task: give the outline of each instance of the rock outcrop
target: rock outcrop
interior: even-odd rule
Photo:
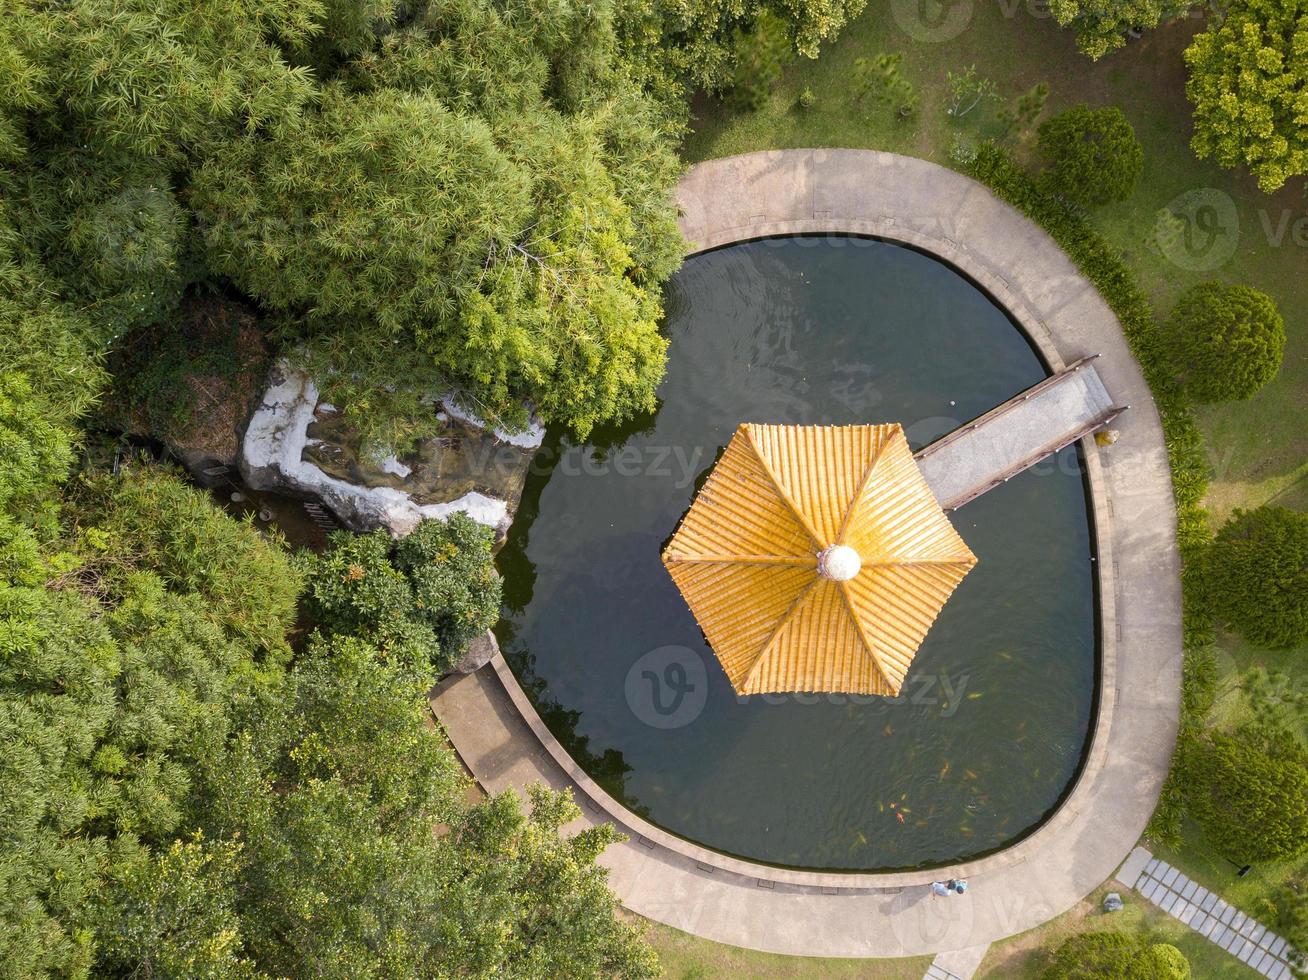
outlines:
[[[459,510],[502,534],[507,531],[533,456],[543,441],[544,431],[538,424],[519,434],[494,429],[447,397],[435,399],[433,408],[441,430],[405,456],[374,460],[365,452],[333,406],[320,402],[316,384],[304,373],[282,360],[271,370],[270,383],[246,426],[238,464],[243,478],[253,488],[317,497],[346,525],[356,531],[384,527],[397,535],[407,534],[424,518],[442,518]]]

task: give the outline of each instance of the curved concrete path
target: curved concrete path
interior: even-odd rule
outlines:
[[[977,946],[1031,928],[1069,908],[1113,873],[1143,832],[1166,774],[1177,727],[1182,650],[1181,605],[1173,497],[1161,426],[1149,391],[1110,309],[1046,234],[979,184],[929,162],[873,151],[791,150],[749,154],[693,167],[678,187],[683,233],[694,251],[764,236],[830,232],[877,236],[922,248],[957,266],[1009,309],[1055,371],[1084,355],[1100,353],[1096,366],[1116,399],[1133,407],[1119,419],[1120,440],[1104,452],[1083,439],[1091,489],[1100,574],[1102,648],[1099,711],[1086,765],[1066,801],[1042,828],[1010,848],[982,859],[944,870],[877,875],[785,871],[717,855],[653,827],[615,802],[582,772],[548,733],[502,659],[438,687],[432,705],[473,775],[491,792],[538,781],[571,789],[584,810],[577,824],[615,822],[631,838],[602,855],[614,890],[625,906],[641,915],[719,942],[786,954],[850,957],[895,957]],[[953,875],[971,879],[967,895],[936,901],[927,896],[930,879]]]

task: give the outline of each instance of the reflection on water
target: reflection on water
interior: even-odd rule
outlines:
[[[738,422],[838,424],[901,421],[916,449],[1044,377],[1043,367],[1003,313],[966,281],[928,257],[888,244],[790,240],[737,246],[692,259],[668,289],[670,363],[658,413],[602,432],[580,447],[554,434],[539,454],[499,564],[506,578],[502,646],[554,732],[604,787],[667,829],[717,849],[773,863],[815,868],[888,869],[947,863],[994,850],[1038,825],[1064,794],[1080,763],[1093,708],[1095,653],[1093,570],[1084,490],[1075,447],[989,493],[953,515],[956,526],[980,561],[949,602],[922,647],[898,699],[829,695],[736,697],[658,556]]]

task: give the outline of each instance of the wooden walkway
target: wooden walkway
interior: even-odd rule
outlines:
[[[952,511],[1065,447],[1111,423],[1127,406],[1115,405],[1093,363],[1098,354],[1076,360],[1064,370],[1045,379],[1005,403],[929,445],[916,455],[920,468],[943,509]]]

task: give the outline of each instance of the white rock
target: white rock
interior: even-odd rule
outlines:
[[[401,478],[406,478],[411,474],[412,469],[403,463],[394,455],[391,455],[380,461],[380,468],[386,472]]]
[[[270,384],[247,427],[238,464],[245,482],[254,489],[296,491],[318,496],[345,525],[359,530],[384,526],[399,537],[412,531],[423,518],[445,518],[456,512],[465,512],[476,521],[505,532],[510,521],[506,501],[474,491],[446,503],[420,505],[399,488],[361,486],[333,477],[302,457],[318,397],[318,390],[312,380],[282,360],[274,367]]]
[[[519,433],[512,433],[502,429],[492,427],[484,420],[474,413],[461,406],[453,397],[447,396],[440,399],[445,410],[450,415],[483,430],[489,431],[500,441],[519,448],[531,450],[539,449],[543,442],[546,430],[533,418],[525,430]]]

